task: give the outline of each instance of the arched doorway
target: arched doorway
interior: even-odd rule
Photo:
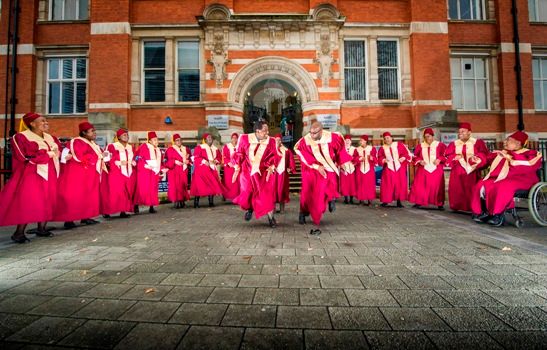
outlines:
[[[262,119],[267,120],[270,131],[270,135],[282,134],[282,142],[288,147],[292,147],[296,141],[301,136],[303,127],[302,118],[302,110],[301,99],[298,92],[294,86],[285,80],[276,78],[274,75],[268,77],[264,77],[249,88],[245,95],[244,103],[243,128],[246,133],[252,132],[253,126],[257,120]]]

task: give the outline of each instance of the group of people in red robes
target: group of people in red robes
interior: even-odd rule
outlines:
[[[49,125],[45,117],[35,113],[27,113],[22,119],[20,132],[10,139],[13,149],[13,174],[0,193],[0,202],[10,204],[0,206],[0,226],[17,225],[12,240],[18,243],[28,242],[24,229],[30,223],[37,223],[37,228],[26,231],[41,236],[52,236],[45,223],[60,220],[66,229],[76,227],[75,221],[88,226],[99,222],[93,219],[101,214],[106,217],[119,212],[122,218],[129,217],[129,212],[138,212],[138,206],[148,206],[150,214],[157,212],[159,179],[168,174],[168,197],[176,209],[183,208],[190,197],[194,196],[194,207],[199,207],[199,197],[208,196],[209,206],[214,206],[214,196],[221,195],[244,210],[244,221],[267,216],[270,227],[278,226],[274,215],[277,203],[281,213],[289,199],[289,177],[296,172],[293,152],[283,145],[281,135],[270,137],[267,122],[259,120],[250,134],[231,134],[231,140],[220,150],[214,145],[212,135],[205,133],[193,152],[182,144],[181,135],[173,134],[171,146],[164,153],[159,149],[156,132],[148,132],[146,142],[136,148],[129,144],[128,129],[118,129],[115,140],[103,150],[95,143],[96,133],[94,126],[87,121],[79,124],[79,135],[65,145],[49,134]],[[518,130],[506,139],[503,150],[490,153],[483,141],[472,137],[470,123],[460,123],[457,140],[446,146],[437,140],[432,129],[424,129],[422,142],[418,144],[412,154],[404,143],[394,141],[389,131],[383,134],[383,145],[376,150],[366,135],[360,136],[358,148],[351,145],[351,137],[324,130],[321,122],[313,121],[309,132],[295,144],[294,150],[302,165],[302,188],[300,196],[299,223],[304,225],[309,215],[315,227],[310,234],[320,234],[319,226],[323,213],[336,211],[335,200],[343,195],[347,204],[355,199],[368,205],[376,198],[375,166],[383,167],[380,190],[380,201],[383,207],[395,201],[397,207],[402,207],[402,201],[409,200],[416,208],[432,205],[444,210],[445,196],[444,167],[451,167],[448,191],[450,208],[455,211],[473,212],[473,220],[499,226],[504,223],[504,212],[513,206],[513,196],[516,190],[528,190],[538,181],[537,170],[541,165],[541,153],[525,148],[528,138],[526,133]],[[413,164],[416,170],[413,184],[408,192],[408,164]],[[193,165],[194,170],[188,191],[189,171]],[[481,180],[481,171],[488,169],[487,175]],[[223,177],[218,171],[222,165]]]

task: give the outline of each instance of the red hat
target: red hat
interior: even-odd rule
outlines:
[[[90,129],[94,128],[94,126],[90,123],[87,121],[86,121],[79,124],[79,130],[80,132],[84,132]]]
[[[172,140],[174,141],[178,139],[181,139],[181,136],[177,133],[176,133],[172,135]]]
[[[150,140],[154,138],[157,138],[157,135],[155,131],[149,131],[147,134],[147,139]]]
[[[280,138],[281,139],[282,138],[282,134],[280,133],[277,134],[273,137],[276,138]]]
[[[347,140],[349,140],[347,139],[351,140],[351,135],[348,134],[344,136],[344,139]]]
[[[128,130],[124,128],[120,128],[116,133],[116,137],[118,138],[124,134],[129,132],[128,131]]]
[[[209,133],[205,133],[202,135],[202,139],[204,140],[209,136],[211,135]]]
[[[235,136],[237,139],[239,137],[238,133],[234,133],[236,132],[232,133],[231,138],[233,138]]]
[[[431,128],[426,128],[423,132],[424,137],[427,133],[428,134],[432,136],[434,136],[435,135],[433,129]]]
[[[391,133],[389,132],[384,132],[382,135],[383,138],[388,137],[386,136],[392,137]]]
[[[360,138],[363,140],[368,142],[369,139],[368,135],[362,135]]]
[[[24,123],[27,127],[30,127],[30,123],[40,117],[41,117],[41,115],[33,112],[28,112],[30,113],[26,113],[22,118],[22,119]]]
[[[462,129],[468,129],[466,130],[471,131],[471,124],[468,122],[462,122],[459,124],[459,128]]]
[[[508,136],[518,141],[523,145],[528,141],[528,136],[525,132],[521,131],[517,131],[512,134]]]

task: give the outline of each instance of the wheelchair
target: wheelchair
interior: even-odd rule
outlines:
[[[521,228],[524,224],[522,218],[519,214],[519,211],[528,210],[535,222],[541,226],[547,226],[547,182],[537,182],[529,191],[525,190],[517,191],[514,196],[515,206],[508,211],[512,215],[516,227]],[[519,205],[524,201],[524,206]]]

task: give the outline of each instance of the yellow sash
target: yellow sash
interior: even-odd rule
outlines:
[[[332,140],[332,133],[328,131],[323,130],[321,139],[318,141],[313,140],[309,132],[304,138],[305,143],[310,147],[315,158],[328,172],[334,172],[339,176],[339,171],[337,166],[335,164],[330,155],[329,148],[329,144]],[[320,151],[319,147],[321,147],[321,151]]]
[[[54,139],[50,134],[44,133],[42,138],[30,130],[26,130],[20,133],[25,136],[29,141],[34,142],[38,144],[38,148],[47,151],[58,151],[58,147]],[[37,164],[37,174],[47,181],[49,168],[47,163],[45,164]],[[57,175],[59,177],[59,161],[58,157],[52,157]],[[20,147],[17,145],[18,149]],[[15,141],[15,138],[12,139]]]
[[[100,148],[94,141],[90,141],[82,137],[77,137],[73,139],[72,139],[70,143],[70,151],[72,155],[74,160],[81,162],[77,157],[74,151],[74,149],[73,145],[75,140],[79,140],[85,143],[91,147],[93,151],[97,154],[98,158],[96,165],[96,170],[98,174],[101,174],[101,170],[107,172],[107,170],[104,164],[102,152]]]
[[[474,156],[474,146],[476,142],[476,138],[471,138],[465,142],[465,143],[459,139],[455,141],[455,151],[456,155],[460,155],[462,156],[459,160],[459,163],[466,172],[468,174],[474,171],[480,163],[480,161],[472,166],[469,162],[470,158]],[[466,147],[466,157],[463,157],[462,151],[464,144]]]
[[[437,160],[436,153],[437,146],[439,145],[439,141],[435,140],[430,144],[432,145],[427,144],[427,142],[422,142],[421,146],[422,148],[422,156],[425,163],[424,169],[429,172],[432,173],[436,170],[437,165],[435,165],[435,161]]]
[[[357,147],[351,146],[348,148],[346,148],[347,153],[353,158],[353,154],[356,148]],[[352,174],[354,172],[355,168],[354,167],[350,169],[347,170],[349,171],[344,171],[348,174]]]
[[[119,154],[120,164],[116,164],[121,170],[122,174],[127,177],[130,177],[133,171],[133,167],[131,163],[133,159],[133,148],[128,143],[125,147],[120,142],[116,142],[112,144],[114,148]],[[128,162],[124,166],[120,163],[124,161]],[[126,153],[127,150],[127,155]]]
[[[285,172],[286,168],[285,160],[286,158],[286,153],[288,149],[282,145],[281,146],[278,150],[278,152],[281,156],[281,158],[276,170],[278,174],[282,174]]]
[[[499,174],[494,182],[501,181],[507,177],[511,166],[531,166],[536,164],[543,156],[538,152],[537,156],[529,161],[521,160],[512,160],[508,161],[502,154],[498,154],[491,164],[488,174],[484,177],[484,181],[490,178],[491,174],[497,167],[501,161],[505,161]],[[528,151],[528,149],[523,148],[521,149],[514,152],[518,154]]]
[[[398,142],[395,141],[394,140],[390,146],[386,145],[381,146],[383,147],[386,159],[388,160],[387,165],[388,168],[393,171],[397,171],[400,169],[401,165],[399,159],[398,147],[397,146]]]
[[[251,170],[251,176],[256,173],[260,174],[260,163],[270,139],[269,135],[266,139],[259,141],[254,133],[250,133],[252,134],[248,134],[249,146],[249,159],[252,167]],[[258,147],[258,151],[256,148]],[[255,152],[256,149],[256,153]]]
[[[187,168],[186,160],[187,160],[188,155],[186,151],[186,147],[182,146],[178,147],[177,145],[172,145],[172,147],[182,158],[182,163],[183,170],[186,170]]]
[[[209,146],[209,145],[205,143],[198,145],[205,151],[207,155],[208,161],[212,163],[213,162],[215,161],[215,157],[217,150],[218,149],[214,146]],[[211,164],[210,165],[211,169],[216,170],[216,169],[215,165]]]
[[[361,147],[361,146],[356,148],[359,155],[359,157],[364,157],[365,159],[366,160],[360,162],[360,170],[363,174],[367,174],[370,170],[370,166],[369,157],[371,153],[372,147],[371,145],[367,145],[365,148]]]

